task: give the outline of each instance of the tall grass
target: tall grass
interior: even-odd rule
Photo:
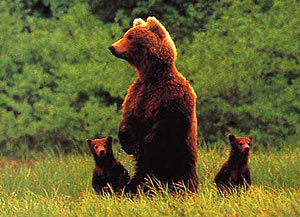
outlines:
[[[7,216],[300,216],[300,168],[300,147],[290,147],[280,150],[257,151],[252,154],[250,163],[252,174],[253,185],[250,191],[224,197],[217,194],[213,181],[215,175],[228,155],[228,147],[221,148],[199,149],[198,172],[200,183],[198,194],[189,195],[170,195],[163,192],[151,198],[144,194],[139,197],[96,196],[91,186],[91,177],[94,164],[92,156],[75,154],[69,155],[55,154],[51,152],[37,155],[33,158],[20,160],[0,157],[0,216]],[[132,175],[133,169],[133,161],[121,151],[117,151],[116,155]]]

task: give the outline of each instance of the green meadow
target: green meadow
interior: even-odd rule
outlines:
[[[2,157],[0,161],[0,171],[1,175],[0,184],[0,216],[7,216],[300,216],[300,184],[299,180],[300,174],[300,147],[292,147],[277,151],[273,150],[265,151],[258,150],[252,153],[250,162],[253,184],[250,191],[224,196],[218,194],[213,183],[214,177],[221,165],[228,155],[228,147],[220,146],[223,148],[199,148],[198,173],[200,182],[198,194],[184,195],[169,195],[164,188],[155,192],[155,197],[141,194],[137,197],[119,196],[113,195],[97,196],[91,186],[92,171],[94,164],[92,157],[87,154],[58,155],[50,151],[46,154],[38,155],[29,159],[18,160]],[[132,175],[133,169],[133,161],[122,151],[116,150],[116,155]]]

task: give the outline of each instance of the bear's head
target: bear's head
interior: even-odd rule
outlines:
[[[230,135],[228,136],[231,146],[231,147],[234,152],[243,154],[248,155],[250,153],[252,140],[253,138],[251,136],[245,137],[236,137],[232,134],[228,134]]]
[[[175,45],[168,32],[162,24],[154,17],[148,17],[146,22],[139,18],[134,20],[133,27],[128,30],[121,39],[110,46],[109,49],[116,57],[124,59],[128,61],[132,65],[138,69],[142,66],[147,65],[150,63],[161,63],[169,65],[174,63],[177,55],[176,49]]]
[[[106,137],[98,139],[88,139],[86,140],[88,145],[90,149],[90,150],[94,156],[95,157],[102,158],[108,156],[112,154],[112,136],[107,136],[109,137]]]

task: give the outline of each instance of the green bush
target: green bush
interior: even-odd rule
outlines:
[[[225,0],[220,1],[218,0],[178,0],[174,1],[154,0],[149,1],[145,0],[131,0],[127,1],[119,0],[114,1],[96,0],[88,0],[91,9],[95,15],[105,22],[118,23],[125,28],[129,28],[134,18],[141,18],[145,19],[149,16],[155,16],[166,25],[174,39],[182,40],[183,38],[192,36],[191,31],[203,31],[208,20],[218,18],[222,13],[223,8],[227,8],[231,3],[231,1]]]
[[[1,9],[0,18],[0,48],[0,115],[1,119],[0,128],[0,142],[2,151],[7,152],[18,149],[22,151],[25,146],[37,149],[61,144],[65,149],[71,149],[75,143],[81,145],[85,138],[116,133],[120,116],[119,108],[128,86],[135,74],[128,72],[127,64],[113,57],[107,49],[115,38],[120,36],[120,31],[117,25],[106,25],[91,16],[86,6],[78,5],[72,9],[59,20],[39,19],[35,17],[28,17],[24,21],[18,13],[10,14],[8,10]],[[7,3],[1,2],[1,8],[9,8]],[[24,30],[24,26],[30,26],[31,34]]]
[[[48,0],[12,1],[2,0],[0,4],[0,145],[2,153],[22,153],[28,148],[37,150],[58,145],[65,150],[83,146],[85,138],[111,134],[116,135],[120,118],[120,107],[129,85],[135,77],[133,70],[129,68],[126,62],[117,59],[110,54],[107,47],[122,36],[124,30],[135,17],[153,15],[158,17],[177,40],[177,46],[179,50],[178,68],[190,81],[198,96],[197,105],[198,128],[201,142],[214,142],[225,139],[228,131],[241,135],[252,134],[256,140],[256,144],[277,145],[298,141],[300,133],[300,33],[299,2],[294,0],[288,3],[279,0],[211,1],[174,1],[163,4],[162,0],[146,1],[125,1],[101,1],[87,0],[67,1]],[[36,4],[48,7],[52,15],[47,17],[44,13],[45,7],[36,7]]]
[[[227,0],[179,0],[167,2],[163,0],[153,0],[149,1],[143,0],[116,0],[112,1],[102,0],[17,0],[18,4],[21,5],[23,15],[28,16],[26,15],[47,18],[59,18],[75,5],[82,3],[88,5],[93,14],[105,23],[117,23],[125,29],[130,27],[134,18],[142,18],[146,19],[149,16],[155,16],[166,25],[174,38],[180,40],[186,37],[192,36],[191,31],[203,31],[208,20],[212,18],[217,20],[221,15],[223,9],[228,7],[231,5],[231,1]]]
[[[16,0],[17,5],[22,9],[22,13],[26,16],[26,15],[39,17],[46,18],[50,18],[54,17],[57,18],[61,16],[68,11],[69,8],[76,5],[79,1],[69,0]]]
[[[224,10],[223,15],[219,21],[212,20],[207,26],[207,32],[195,33],[195,39],[182,48],[179,60],[179,67],[192,82],[198,97],[198,110],[197,110],[199,133],[206,141],[213,142],[225,136],[229,132],[234,132],[241,135],[250,134],[255,135],[257,143],[278,145],[286,142],[295,143],[300,138],[300,69],[299,65],[300,57],[300,17],[295,15],[300,13],[300,7],[298,1],[292,1],[288,3],[281,1],[274,1],[272,6],[268,11],[262,10],[263,5],[249,1],[235,1],[228,10]]]

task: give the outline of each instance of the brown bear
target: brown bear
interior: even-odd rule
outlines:
[[[136,80],[131,84],[122,106],[122,118],[119,125],[119,139],[122,147],[126,153],[135,155],[136,161],[136,171],[134,176],[131,180],[128,189],[134,193],[140,185],[143,186],[147,176],[154,177],[162,183],[167,185],[182,183],[192,192],[196,192],[198,185],[198,178],[196,173],[197,151],[197,130],[196,107],[196,96],[194,91],[190,84],[177,70],[175,65],[175,61],[177,54],[175,45],[169,34],[163,25],[154,17],[148,17],[147,22],[140,19],[135,19],[133,23],[133,27],[128,30],[120,40],[110,46],[109,49],[116,57],[124,59],[133,67],[136,72],[137,76]]]
[[[252,136],[246,137],[236,137],[230,133],[228,137],[231,145],[231,149],[229,158],[223,165],[221,169],[215,178],[215,181],[217,188],[220,193],[224,193],[229,192],[235,189],[236,190],[241,187],[245,185],[246,189],[251,186],[250,168],[248,162],[251,148]]]
[[[108,193],[112,193],[111,190],[112,190],[116,193],[120,193],[128,182],[130,178],[127,171],[115,158],[113,154],[112,147],[112,136],[102,138],[98,139],[88,139],[86,140],[90,149],[90,150],[93,155],[95,163],[95,167],[93,171],[92,185],[94,189],[98,194],[102,195],[106,192]]]

